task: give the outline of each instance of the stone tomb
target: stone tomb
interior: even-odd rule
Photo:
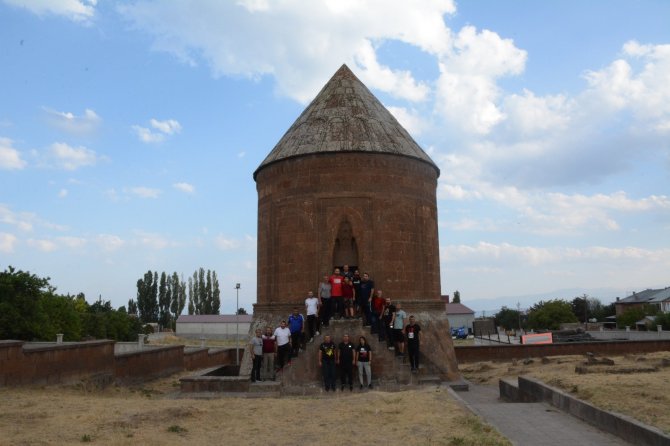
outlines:
[[[368,272],[384,295],[402,303],[407,314],[415,314],[424,331],[423,353],[441,379],[454,381],[460,379],[441,294],[436,194],[438,167],[391,114],[344,64],[333,76],[289,129],[254,173],[258,194],[258,266],[257,301],[249,334],[268,325],[275,327],[296,305],[304,314],[304,300],[308,290],[316,291],[321,276],[332,273],[333,266],[354,265],[362,272]],[[240,374],[249,374],[251,366],[249,355],[244,356]],[[383,378],[395,379],[393,368],[388,367]]]

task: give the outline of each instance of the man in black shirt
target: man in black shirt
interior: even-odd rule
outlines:
[[[421,332],[421,327],[416,323],[413,314],[409,318],[409,323],[405,328],[405,336],[407,343],[408,356],[409,358],[412,373],[417,373],[419,365],[420,346]]]
[[[349,334],[344,334],[343,341],[338,345],[337,363],[340,367],[341,389],[343,392],[348,381],[350,391],[353,391],[353,377],[354,355],[355,347],[350,341]]]
[[[336,345],[333,343],[330,335],[325,335],[324,341],[319,348],[318,361],[319,367],[323,368],[322,369],[325,391],[336,390]]]
[[[356,292],[356,298],[358,303],[365,315],[364,326],[370,326],[372,321],[371,310],[371,301],[374,294],[374,283],[369,277],[369,273],[364,273],[360,283],[359,288]]]
[[[382,314],[382,324],[380,327],[380,337],[384,338],[379,340],[386,340],[387,346],[389,350],[394,350],[393,339],[393,330],[392,323],[396,309],[395,305],[391,303],[391,299],[387,297],[385,301],[385,305]]]

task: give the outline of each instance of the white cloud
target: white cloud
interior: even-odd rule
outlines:
[[[57,245],[53,241],[45,239],[31,239],[33,238],[27,240],[28,246],[35,248],[43,252],[52,252],[57,249]]]
[[[39,16],[52,15],[56,15],[63,16],[75,22],[87,23],[94,17],[97,0],[35,0],[31,1],[13,0],[4,0],[4,2],[17,7],[22,7]]]
[[[99,126],[101,119],[92,109],[85,109],[84,113],[80,116],[77,116],[70,112],[62,112],[50,109],[45,107],[44,110],[47,114],[50,123],[55,127],[68,133],[76,135],[86,135],[95,132]]]
[[[497,104],[501,93],[496,83],[497,79],[504,76],[520,74],[524,70],[527,54],[524,50],[518,49],[511,40],[502,38],[495,33],[487,30],[479,32],[472,26],[466,26],[456,36],[453,47],[447,56],[441,58],[439,65],[440,76],[437,82],[437,95],[436,108],[448,121],[451,126],[477,134],[486,134],[507,117]]]
[[[0,252],[10,254],[14,252],[15,245],[17,244],[18,238],[14,235],[9,233],[0,232]]]
[[[181,132],[182,127],[179,122],[173,119],[169,119],[164,121],[160,121],[153,118],[150,121],[150,126],[158,131],[155,132],[148,128],[137,125],[133,125],[132,128],[136,133],[141,142],[148,143],[159,143],[164,141],[167,137]]]
[[[191,184],[184,182],[173,183],[173,187],[176,189],[186,193],[191,194],[195,192],[195,188],[196,187]]]
[[[662,248],[654,250],[636,247],[616,247],[590,246],[581,248],[563,247],[547,247],[519,246],[508,243],[501,243],[497,244],[484,242],[480,242],[474,245],[449,245],[441,248],[441,255],[448,264],[456,261],[466,265],[479,262],[483,265],[497,264],[502,265],[514,263],[517,267],[524,266],[538,266],[551,264],[568,265],[576,261],[596,261],[611,262],[615,261],[650,262],[670,263],[670,249]]]
[[[171,245],[171,242],[167,239],[159,234],[140,231],[136,231],[137,238],[140,245],[145,246],[158,250],[163,249]]]
[[[79,249],[83,247],[88,243],[86,239],[81,237],[67,236],[56,237],[57,242],[62,245],[68,248],[73,249]]]
[[[82,167],[95,165],[102,158],[97,155],[95,151],[86,148],[82,146],[78,147],[73,147],[65,143],[53,143],[49,150],[49,157],[56,167],[62,168],[66,170],[75,170]]]
[[[157,143],[161,142],[165,140],[165,134],[158,132],[152,132],[150,129],[136,125],[133,125],[132,128],[136,133],[140,141],[146,143]]]
[[[162,192],[160,189],[150,188],[142,186],[137,187],[129,188],[129,192],[141,198],[150,198],[154,199],[159,197]]]
[[[0,223],[11,225],[16,227],[22,231],[32,231],[34,223],[36,219],[34,214],[25,212],[19,213],[12,211],[9,207],[5,205],[0,203]]]
[[[239,240],[228,238],[220,234],[215,239],[215,243],[218,248],[225,251],[229,250],[236,249],[241,246]]]
[[[402,126],[406,130],[413,136],[416,137],[422,134],[427,125],[425,117],[420,115],[417,111],[412,109],[408,110],[407,108],[395,106],[388,106],[386,107]]]
[[[126,242],[117,235],[105,234],[99,234],[95,240],[99,247],[105,251],[110,252],[115,251],[119,249],[124,246]]]
[[[246,155],[246,152],[244,151],[240,151],[242,152],[238,152],[237,157],[241,159],[242,158]]]
[[[173,119],[169,119],[164,121],[159,121],[155,119],[151,119],[150,122],[151,126],[156,129],[165,134],[170,135],[180,133],[182,128],[179,122]]]
[[[258,1],[222,2],[212,0],[161,4],[145,1],[122,5],[118,8],[127,19],[154,36],[154,48],[172,53],[191,65],[203,60],[211,66],[214,75],[241,75],[256,79],[266,75],[273,75],[280,93],[304,102],[312,98],[330,75],[344,62],[349,64],[369,86],[409,100],[424,100],[429,90],[427,85],[417,81],[409,71],[392,69],[379,63],[374,45],[385,40],[397,40],[432,54],[444,52],[450,45],[450,33],[442,17],[455,12],[455,3],[450,0],[432,0],[402,1],[376,0],[365,2],[339,0],[266,2]]]
[[[58,195],[59,198],[63,198],[67,197],[68,193],[68,190],[64,188],[63,188],[59,190]]]
[[[19,151],[13,147],[13,141],[8,138],[0,137],[0,169],[7,170],[19,170],[24,168],[27,164],[21,157],[21,155]]]

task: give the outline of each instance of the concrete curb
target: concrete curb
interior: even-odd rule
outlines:
[[[557,408],[602,430],[617,436],[622,439],[636,445],[653,446],[670,446],[670,437],[659,429],[640,422],[630,417],[601,409],[591,404],[576,398],[563,391],[549,386],[538,380],[528,377],[518,377],[518,388],[511,382],[503,380],[499,381],[501,397],[509,401],[526,402],[546,402]]]

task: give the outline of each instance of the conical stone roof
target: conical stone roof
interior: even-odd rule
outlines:
[[[439,175],[438,167],[383,105],[351,71],[346,65],[342,65],[284,135],[254,173],[254,180],[259,171],[268,165],[289,158],[321,153],[360,152],[401,155],[423,161],[433,166]]]

